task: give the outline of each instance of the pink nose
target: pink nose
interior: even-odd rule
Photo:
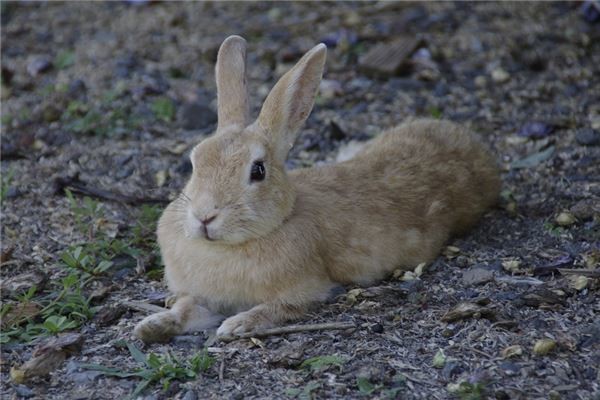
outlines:
[[[216,214],[214,215],[209,217],[203,218],[205,219],[200,219],[200,222],[205,226],[206,226],[212,222],[217,216]]]

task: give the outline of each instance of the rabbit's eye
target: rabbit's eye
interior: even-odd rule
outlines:
[[[263,161],[255,161],[252,166],[251,170],[250,177],[251,182],[260,181],[264,180],[266,172]]]

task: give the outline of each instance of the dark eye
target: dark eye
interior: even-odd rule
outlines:
[[[250,177],[251,182],[264,180],[266,172],[263,161],[255,161],[252,166],[251,168]]]

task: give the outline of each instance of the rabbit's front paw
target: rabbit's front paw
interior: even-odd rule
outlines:
[[[261,313],[251,311],[247,311],[238,314],[225,320],[217,330],[217,336],[235,336],[244,333],[256,331],[273,327],[272,321]]]
[[[139,323],[137,325],[134,330],[134,335],[146,343],[165,342],[182,331],[181,326],[173,312],[169,311],[165,311],[148,316]]]

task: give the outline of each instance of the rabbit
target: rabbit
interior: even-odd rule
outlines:
[[[385,278],[396,269],[409,269],[435,259],[444,243],[453,235],[465,233],[498,198],[500,181],[496,163],[485,148],[469,131],[452,122],[428,119],[411,120],[380,134],[349,160],[323,166],[285,171],[285,160],[302,126],[312,109],[326,61],[326,45],[320,44],[309,51],[277,83],[267,97],[256,121],[250,121],[246,80],[246,41],[238,36],[230,36],[220,45],[216,65],[218,120],[216,132],[195,146],[190,156],[194,170],[180,196],[167,206],[159,221],[157,235],[165,266],[166,282],[177,299],[172,309],[146,317],[134,328],[134,334],[147,343],[165,341],[175,335],[218,326],[217,337],[232,336],[276,326],[285,322],[299,319],[313,306],[325,301],[343,285],[370,285]]]

